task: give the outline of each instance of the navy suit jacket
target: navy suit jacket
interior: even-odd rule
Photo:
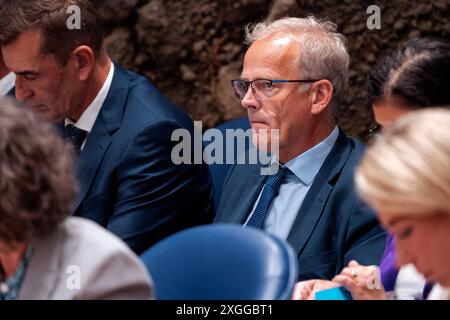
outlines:
[[[338,139],[318,173],[304,200],[287,239],[296,251],[298,259],[299,273],[299,280],[318,279],[331,279],[337,274],[353,259],[364,265],[379,264],[386,242],[386,234],[379,224],[374,212],[359,199],[354,190],[353,172],[364,149],[362,144],[347,137],[341,130]],[[267,177],[260,174],[261,165],[235,165],[230,171],[225,181],[221,200],[215,221],[244,224],[249,215]]]
[[[7,94],[7,96],[9,96],[15,98],[15,87],[12,87],[14,88],[10,90]]]
[[[201,224],[210,223],[213,218],[213,195],[210,174],[206,165],[174,165],[171,159],[172,147],[179,142],[171,142],[172,131],[183,127],[193,134],[193,123],[189,116],[176,107],[155,88],[147,79],[134,73],[127,71],[115,63],[115,71],[109,92],[77,162],[77,172],[79,183],[79,193],[73,209],[74,215],[91,219],[115,233],[139,254],[158,241],[182,229]]]

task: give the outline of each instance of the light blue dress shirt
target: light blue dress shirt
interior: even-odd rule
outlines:
[[[280,187],[278,196],[273,200],[266,220],[264,230],[283,239],[287,238],[303,202],[317,174],[338,138],[339,130],[336,125],[328,137],[312,148],[292,159],[284,165],[290,170],[284,178]],[[245,224],[246,225],[254,211],[261,196],[262,189]],[[272,163],[278,160],[273,158]]]

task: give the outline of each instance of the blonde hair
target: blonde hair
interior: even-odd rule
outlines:
[[[442,108],[433,108],[413,112],[403,117],[376,139],[373,144],[366,152],[360,165],[357,169],[355,178],[358,191],[369,204],[376,209],[383,208],[389,215],[398,216],[420,216],[440,212],[450,214],[450,111]]]
[[[251,24],[246,27],[246,44],[250,45],[255,41],[278,34],[289,34],[297,38],[301,46],[300,54],[298,58],[298,68],[305,79],[327,79],[332,83],[334,90],[332,104],[336,114],[338,112],[348,85],[348,77],[350,57],[346,48],[346,40],[344,36],[337,32],[337,25],[329,21],[323,20],[319,20],[312,16],[305,18],[286,17],[272,22],[263,22],[252,25]]]

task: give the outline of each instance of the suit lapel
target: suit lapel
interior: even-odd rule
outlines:
[[[125,70],[120,67],[119,65],[115,64],[114,76],[107,97],[95,122],[92,130],[89,134],[83,150],[80,155],[77,165],[77,173],[79,185],[79,192],[73,210],[75,212],[87,194],[90,187],[105,153],[112,141],[112,136],[120,127],[124,110],[130,80]]]
[[[247,190],[250,192],[242,192],[238,202],[241,205],[236,206],[236,210],[233,210],[233,214],[228,222],[232,222],[237,223],[244,224],[252,210],[255,203],[267,178],[267,176],[260,174],[260,170],[261,166],[255,164],[254,168],[255,168],[254,172],[250,175],[245,184],[242,190]]]
[[[79,184],[79,191],[76,201],[75,200],[74,213],[85,197],[90,187],[105,153],[110,144],[112,139],[108,132],[101,122],[95,124],[94,128],[91,132],[84,148],[78,160],[77,167],[77,173]]]
[[[318,173],[311,187],[306,196],[294,222],[293,226],[288,236],[287,240],[293,247],[299,256],[315,228],[323,212],[325,206],[334,186],[334,179],[340,172],[351,152],[351,147],[348,139],[341,130],[336,142]]]

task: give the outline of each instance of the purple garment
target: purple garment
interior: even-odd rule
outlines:
[[[380,265],[381,281],[384,287],[385,291],[393,291],[394,289],[399,270],[396,266],[395,243],[394,237],[390,234],[388,234],[387,242],[383,256]],[[420,299],[426,300],[434,284],[430,282],[426,282],[422,295],[422,296],[417,299]]]
[[[399,270],[396,266],[395,245],[395,241],[394,237],[390,234],[388,234],[387,242],[383,256],[381,260],[380,267],[381,281],[384,287],[385,291],[393,291],[394,289]]]

